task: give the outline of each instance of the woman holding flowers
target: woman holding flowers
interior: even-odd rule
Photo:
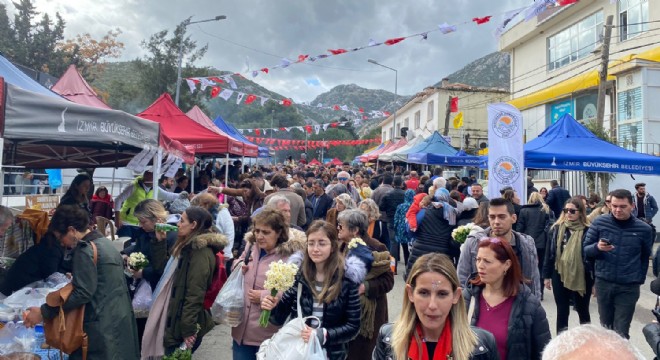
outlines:
[[[235,262],[243,266],[239,269],[235,267],[234,271],[244,271],[244,290],[245,306],[243,319],[240,324],[232,329],[232,336],[233,340],[232,349],[234,360],[255,360],[259,347],[264,340],[270,338],[279,328],[270,323],[266,328],[260,326],[261,306],[262,299],[270,294],[270,290],[264,287],[267,272],[271,263],[275,263],[280,260],[286,261],[298,251],[305,251],[305,240],[290,239],[289,234],[289,225],[280,211],[267,207],[253,218],[253,229],[245,235],[246,244],[245,250],[239,258],[242,262]]]
[[[384,244],[368,236],[368,219],[366,214],[359,210],[346,210],[339,214],[337,229],[339,239],[341,243],[339,249],[345,256],[347,263],[354,264],[358,260],[366,266],[365,271],[366,275],[360,275],[358,292],[360,296],[361,320],[359,336],[349,344],[348,359],[365,359],[370,357],[376,342],[377,333],[380,326],[388,321],[388,314],[387,293],[392,290],[394,283],[394,276],[390,267],[390,254]],[[355,266],[349,266],[346,270],[351,271]]]
[[[203,306],[205,295],[212,282],[212,276],[217,267],[215,254],[223,250],[227,243],[226,237],[216,232],[213,226],[214,220],[209,212],[201,207],[191,206],[184,211],[178,224],[178,237],[173,247],[162,277],[154,292],[154,299],[146,326],[142,346],[142,358],[150,358],[172,354],[180,345],[194,352],[200,346],[203,336],[215,326],[210,311]],[[151,254],[155,262],[162,263],[167,259],[166,246],[161,246]],[[157,242],[166,242],[166,236],[164,231],[157,231]]]
[[[298,274],[292,287],[282,294],[281,299],[275,296],[266,295],[261,304],[263,309],[272,311],[269,321],[277,326],[282,326],[288,317],[296,313],[297,303],[297,291],[299,284],[302,288],[300,303],[303,317],[316,316],[320,322],[309,323],[300,336],[307,343],[313,335],[317,337],[329,359],[347,359],[348,343],[357,336],[360,329],[360,301],[358,293],[358,284],[346,277],[345,260],[339,249],[340,245],[335,227],[324,221],[314,221],[307,230],[307,250],[304,254],[301,270]]]

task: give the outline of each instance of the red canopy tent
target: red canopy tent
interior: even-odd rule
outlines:
[[[337,158],[334,158],[334,159],[327,163],[327,165],[333,165],[337,166],[338,165],[343,165],[343,162]]]
[[[164,93],[153,103],[146,109],[137,116],[160,123],[162,130],[171,135],[173,139],[177,140],[184,144],[193,146],[196,154],[207,155],[228,154],[239,155],[243,155],[243,144],[227,136],[221,135],[210,130],[191,119],[175,105],[169,94]]]
[[[208,129],[222,136],[226,136],[230,138],[243,144],[243,156],[250,157],[257,157],[258,153],[258,148],[256,145],[246,144],[238,139],[235,138],[224,132],[214,124],[214,123],[196,104],[191,110],[186,113],[187,116],[196,122],[202,125]]]
[[[314,159],[310,161],[308,165],[319,166],[323,164],[316,159]]]
[[[53,91],[61,95],[67,99],[75,103],[92,107],[111,110],[111,109],[106,103],[99,99],[96,93],[77,70],[75,65],[70,65],[67,70],[51,89]],[[191,164],[194,163],[194,149],[186,147],[181,143],[168,137],[162,129],[159,133],[159,144],[165,151],[183,159],[185,163]]]
[[[407,139],[403,138],[396,142],[392,142],[388,145],[380,149],[360,157],[360,161],[365,162],[374,161],[378,159],[378,155],[397,149],[403,146],[407,143]]]

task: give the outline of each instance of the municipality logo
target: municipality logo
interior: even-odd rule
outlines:
[[[504,156],[497,159],[492,169],[493,175],[500,184],[505,185],[511,185],[519,178],[520,174],[520,166],[517,160],[508,156]]]
[[[504,112],[498,114],[493,122],[492,127],[497,136],[501,138],[509,138],[513,136],[518,130],[520,126],[520,121],[518,117]]]

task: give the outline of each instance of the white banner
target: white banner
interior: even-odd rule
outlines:
[[[488,104],[488,141],[489,145],[488,154],[488,195],[490,199],[501,197],[500,189],[509,186],[515,190],[521,200],[521,204],[525,203],[526,182],[524,168],[523,129],[522,114],[518,109],[511,105],[504,103]]]

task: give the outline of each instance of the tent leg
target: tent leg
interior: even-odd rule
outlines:
[[[224,186],[227,186],[229,183],[228,175],[229,171],[229,155],[227,152],[226,156],[225,173],[225,182]],[[227,204],[227,196],[223,196],[225,197],[223,199],[225,204]]]
[[[115,174],[116,168],[113,167],[112,178],[110,193],[112,196],[114,193],[115,178]]]
[[[153,183],[154,181],[153,190],[153,199],[158,199],[159,185],[162,157],[162,149],[159,147],[155,155],[153,160],[154,164],[153,169]],[[114,170],[113,172],[113,178],[114,176]]]
[[[0,137],[0,201],[5,200],[4,195],[5,190],[4,177],[4,168],[3,164],[4,154],[4,138]]]
[[[377,158],[376,166],[376,170],[378,170],[379,162]]]
[[[245,156],[243,155],[241,163],[241,174],[244,174],[245,173],[244,168],[245,170]]]
[[[191,172],[190,185],[191,193],[194,193],[194,182],[195,176],[196,160],[197,160],[195,157],[193,163],[191,167]]]

